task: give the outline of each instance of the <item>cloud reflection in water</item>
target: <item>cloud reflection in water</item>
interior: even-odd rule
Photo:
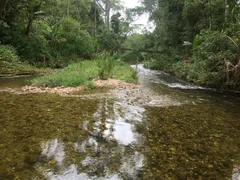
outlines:
[[[125,102],[115,101],[111,99],[102,99],[100,102],[97,110],[92,117],[93,120],[86,120],[82,125],[82,131],[86,131],[90,133],[84,140],[78,141],[74,141],[67,145],[68,147],[58,139],[50,140],[41,144],[42,150],[41,155],[48,159],[48,164],[53,158],[57,165],[53,166],[39,163],[38,167],[39,171],[43,174],[46,179],[55,180],[86,180],[90,179],[107,180],[134,179],[143,166],[143,155],[138,152],[134,147],[139,135],[135,132],[135,124],[141,122],[142,118],[143,108],[131,105]],[[80,156],[79,161],[70,163],[65,163],[70,161],[71,157],[68,156],[70,150],[74,152],[75,156]],[[129,149],[129,145],[132,147]]]

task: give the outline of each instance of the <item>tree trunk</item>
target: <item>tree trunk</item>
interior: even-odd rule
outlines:
[[[31,30],[33,19],[31,17],[31,20],[30,18],[26,29],[25,34],[27,37],[29,35]]]
[[[3,7],[3,11],[1,15],[1,19],[5,19],[5,18],[7,14],[7,5],[9,1],[10,0],[6,0],[6,1]]]
[[[97,26],[97,14],[96,16],[97,11],[96,0],[94,0],[94,7],[95,5],[94,10],[94,36],[96,39],[97,32],[96,34]]]
[[[107,0],[105,6],[105,21],[107,29],[109,29],[109,25],[110,21],[109,23],[110,19],[110,2],[111,1]]]
[[[227,23],[228,15],[228,8],[229,8],[228,4],[228,0],[225,0],[225,25]]]
[[[70,15],[70,2],[69,1],[71,0],[68,0],[67,13],[68,18]]]

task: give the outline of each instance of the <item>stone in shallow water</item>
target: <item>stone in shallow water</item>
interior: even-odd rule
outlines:
[[[233,173],[232,180],[240,180],[240,166],[235,166],[233,170]]]

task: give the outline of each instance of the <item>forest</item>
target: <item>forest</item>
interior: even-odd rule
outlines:
[[[240,2],[237,0],[141,0],[141,6],[130,9],[124,8],[123,3],[119,0],[2,0],[0,3],[0,65],[2,70],[7,67],[11,68],[20,62],[38,68],[48,67],[53,68],[63,68],[73,62],[78,62],[86,60],[107,59],[119,59],[129,64],[144,63],[146,68],[163,70],[182,78],[200,85],[222,89],[240,90]],[[143,13],[148,13],[155,26],[154,31],[149,31],[145,29],[140,33],[136,33],[135,29],[138,25],[133,25],[134,20]],[[98,55],[104,53],[100,58]]]
[[[139,0],[135,7],[128,4],[138,0],[0,0],[0,156],[0,180],[23,180],[27,179],[40,180],[53,180],[177,180],[240,180],[240,8],[240,0]],[[140,25],[145,16],[149,17],[148,24]]]

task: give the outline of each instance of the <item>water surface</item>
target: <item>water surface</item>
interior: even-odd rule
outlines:
[[[0,111],[0,179],[32,179],[69,180],[102,179],[106,180],[133,179],[145,180],[154,179],[200,179],[233,179],[238,176],[238,168],[240,164],[240,118],[239,114],[240,106],[240,98],[239,94],[219,92],[202,88],[174,78],[164,72],[146,70],[140,65],[138,69],[139,73],[140,88],[136,89],[101,90],[102,89],[81,93],[74,93],[74,95],[63,97],[52,94],[24,94],[18,95],[0,91],[1,106]],[[6,87],[8,83],[1,83],[0,87]],[[14,79],[10,86],[14,88]]]

